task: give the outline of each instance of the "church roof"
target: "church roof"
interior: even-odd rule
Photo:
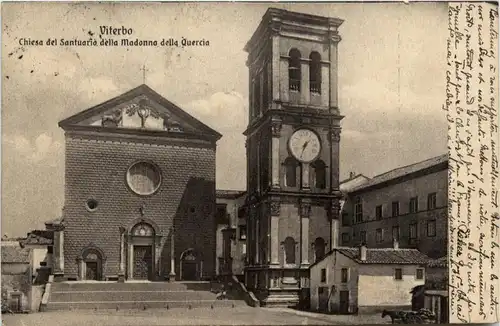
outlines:
[[[146,106],[151,109],[151,115],[157,118],[161,118],[165,122],[169,121],[183,128],[182,132],[171,132],[163,128],[155,130],[147,130],[158,136],[162,135],[177,136],[202,138],[216,141],[222,137],[222,135],[189,114],[173,103],[169,101],[146,85],[143,84],[135,88],[114,98],[71,116],[59,122],[59,126],[65,130],[88,130],[93,131],[97,129],[106,128],[106,131],[111,131],[128,132],[127,128],[114,128],[95,124],[108,118],[112,120],[115,113],[120,110],[124,111],[139,107]],[[138,128],[136,128],[130,131],[137,131]]]

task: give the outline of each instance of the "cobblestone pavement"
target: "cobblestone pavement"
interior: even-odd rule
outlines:
[[[143,311],[139,310],[108,311],[104,310],[94,311],[89,310],[48,312],[31,314],[2,315],[2,326],[41,326],[96,325],[117,326],[140,325],[257,325],[342,325],[372,323],[387,323],[388,321],[381,319],[379,314],[362,316],[345,316],[327,315],[297,311],[290,309],[280,309],[239,307],[237,308],[220,308],[214,309],[198,308],[190,310],[181,308],[166,310],[155,309]]]

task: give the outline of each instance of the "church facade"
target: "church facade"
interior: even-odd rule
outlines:
[[[216,244],[215,235],[215,175],[216,143],[221,135],[188,114],[144,84],[126,93],[61,121],[59,125],[65,132],[65,201],[62,220],[54,228],[54,274],[56,279],[73,280],[198,280],[215,275]]]
[[[249,124],[246,131],[247,167],[247,265],[245,269],[245,282],[248,288],[255,293],[262,305],[287,305],[299,302],[300,295],[306,293],[309,286],[309,265],[323,257],[328,250],[337,246],[340,191],[339,186],[339,147],[342,117],[338,107],[338,76],[337,47],[340,40],[337,28],[343,23],[341,19],[316,16],[271,8],[265,13],[260,24],[245,48],[248,53],[250,107]]]

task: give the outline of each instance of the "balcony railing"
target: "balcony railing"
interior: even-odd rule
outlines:
[[[289,89],[293,91],[300,91],[300,80],[296,79],[290,79],[289,82]]]
[[[311,79],[310,84],[310,92],[313,93],[317,94],[321,94],[321,82],[317,81],[312,81]]]

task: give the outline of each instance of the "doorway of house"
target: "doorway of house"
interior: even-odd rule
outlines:
[[[134,262],[133,275],[134,279],[143,280],[152,280],[153,263],[152,246],[140,246],[134,245]]]
[[[339,311],[340,313],[345,314],[349,313],[349,291],[340,291],[339,294],[340,298]]]
[[[322,312],[326,312],[328,311],[328,307],[329,295],[328,287],[319,287],[318,290],[318,298],[319,302],[318,306],[318,310]]]
[[[86,261],[86,275],[85,279],[88,280],[97,280],[99,279],[98,272],[98,265],[97,261]]]

